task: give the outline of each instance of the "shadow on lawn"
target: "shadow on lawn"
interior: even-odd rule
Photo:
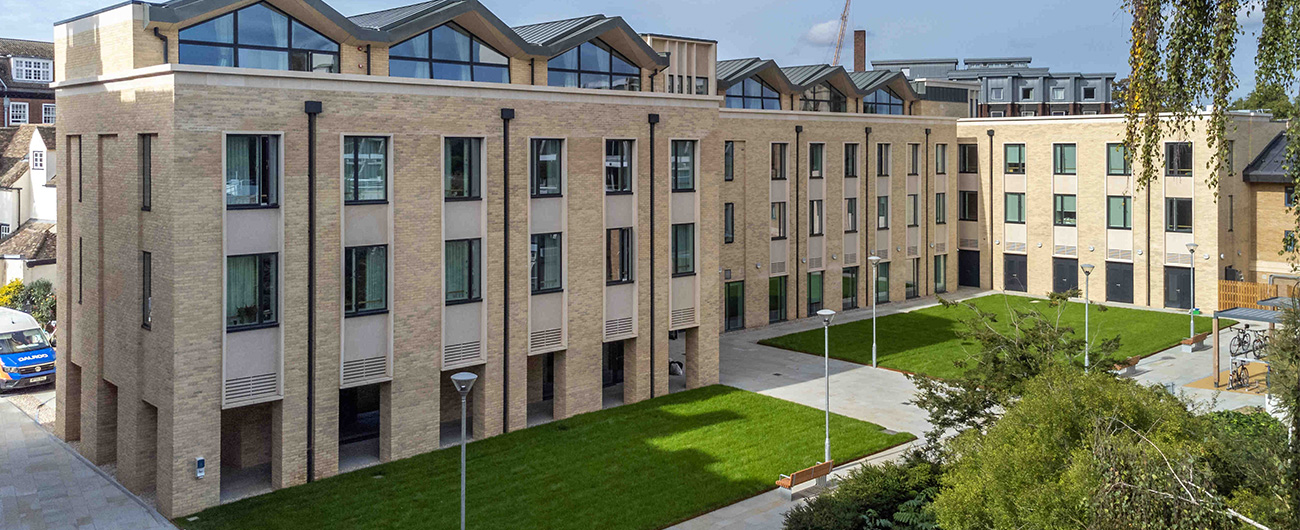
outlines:
[[[663,527],[735,502],[774,487],[768,477],[755,477],[753,459],[771,460],[771,443],[755,444],[776,421],[738,421],[771,413],[760,407],[739,412],[720,402],[721,410],[692,411],[711,399],[729,400],[736,389],[715,386],[578,416],[468,444],[468,525],[477,528],[575,528],[645,529]],[[200,512],[196,521],[176,520],[182,527],[197,529],[417,529],[456,528],[459,524],[459,448],[448,448],[275,492]],[[783,455],[775,460],[770,479],[780,470],[806,467],[821,449],[819,436],[813,431],[805,442],[777,444]]]
[[[964,325],[961,321],[975,314],[964,307],[932,308],[880,317],[877,326],[878,358],[883,359],[891,355],[912,350],[928,348],[957,339],[957,333]],[[830,326],[830,349],[832,357],[861,364],[871,364],[872,324],[871,318]],[[763,345],[819,355],[823,354],[823,331],[821,328],[758,341]],[[929,314],[936,310],[953,316],[947,318]],[[968,341],[962,341],[963,345],[974,344]]]

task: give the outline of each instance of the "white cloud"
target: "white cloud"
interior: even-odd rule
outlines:
[[[815,24],[800,38],[803,43],[814,46],[833,46],[838,36],[839,28],[839,20],[830,20],[828,21]]]

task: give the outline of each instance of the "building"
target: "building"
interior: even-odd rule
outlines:
[[[0,266],[4,276],[0,280],[6,284],[16,279],[28,282],[46,278],[57,285],[56,262],[56,202],[55,175],[58,164],[55,148],[55,131],[53,126],[23,125],[0,129]]]
[[[18,39],[0,38],[0,97],[3,101],[3,116],[0,120],[0,126],[8,127],[26,124],[54,124],[56,117],[54,90],[48,86],[54,81],[53,70],[53,43]]]
[[[113,463],[124,486],[154,495],[163,514],[179,517],[233,498],[437,449],[458,438],[459,399],[448,378],[460,370],[479,374],[469,405],[473,438],[718,382],[718,335],[724,331],[951,291],[961,285],[1044,293],[1060,283],[1048,272],[1070,247],[1126,250],[1078,206],[1107,200],[1125,181],[1105,175],[1103,154],[1124,130],[1120,116],[970,118],[972,81],[909,79],[905,72],[816,65],[785,67],[761,58],[717,60],[715,41],[634,31],[621,18],[598,15],[509,28],[477,0],[436,0],[347,18],[318,0],[176,0],[121,4],[55,25],[60,161],[61,301],[57,433],[97,464]],[[1251,186],[1241,185],[1242,203],[1209,209],[1189,178],[1162,195],[1199,200],[1196,240],[1233,214],[1245,224]],[[1281,128],[1266,116],[1236,115],[1241,165],[1256,157]],[[1075,231],[1057,230],[1048,204],[1075,186]],[[1126,249],[1141,257],[1182,243],[1182,234],[1148,245],[1143,232]],[[1218,262],[1199,276],[1196,300],[1213,300]],[[1134,282],[1134,303],[1161,306],[1147,297],[1173,282]],[[1047,176],[1057,145],[1075,173]],[[1173,251],[1132,265],[1163,270]],[[683,362],[684,375],[670,375],[670,362]],[[1228,250],[1224,235],[1205,249]]]
[[[879,60],[871,62],[873,68],[903,72],[909,79],[961,81],[978,83],[978,105],[971,117],[1014,117],[1107,114],[1111,112],[1114,73],[1051,72],[1048,68],[1030,67],[1031,57],[1006,57],[1002,58],[966,58],[962,69],[955,58]]]

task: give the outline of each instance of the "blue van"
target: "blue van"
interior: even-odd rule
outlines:
[[[0,392],[39,385],[50,384],[55,381],[55,351],[51,344],[47,335],[35,318],[26,313],[7,308],[0,307]]]

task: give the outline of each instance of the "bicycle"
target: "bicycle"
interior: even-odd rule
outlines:
[[[1230,371],[1229,375],[1228,390],[1244,389],[1250,385],[1250,378],[1247,366],[1248,362],[1234,360],[1232,369]]]
[[[1253,345],[1249,324],[1243,324],[1243,328],[1237,328],[1235,336],[1230,341],[1229,348],[1231,356],[1238,356],[1249,352],[1249,350]]]

